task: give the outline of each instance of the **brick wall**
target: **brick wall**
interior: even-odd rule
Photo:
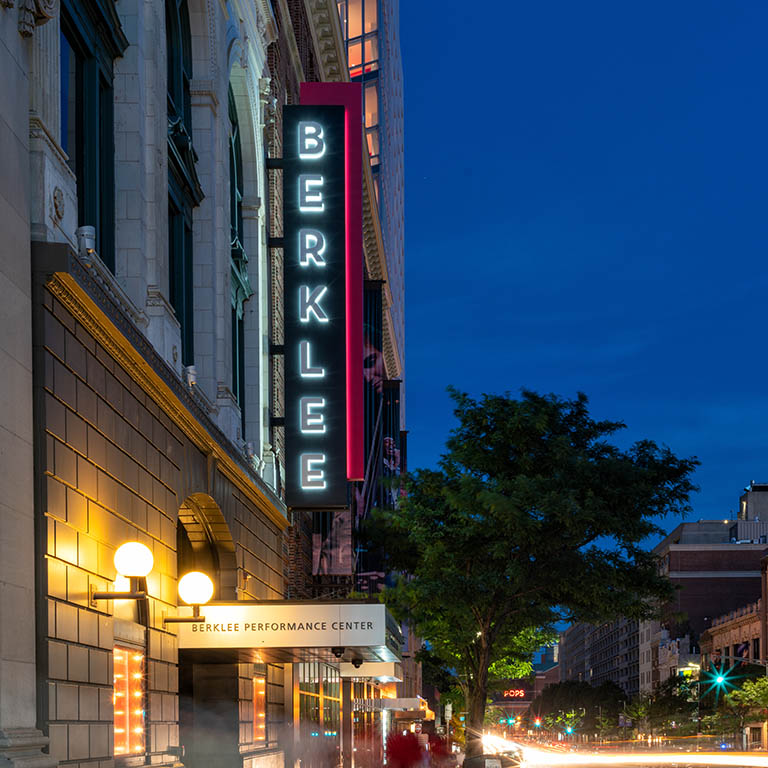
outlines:
[[[163,627],[163,615],[175,613],[177,569],[176,535],[181,502],[203,493],[224,521],[215,530],[223,548],[231,551],[232,569],[220,571],[218,598],[235,599],[238,583],[246,583],[245,597],[278,598],[283,596],[283,532],[239,489],[208,463],[207,457],[94,337],[51,293],[41,288],[35,316],[35,411],[39,434],[36,480],[39,494],[40,606],[38,627],[41,678],[44,682],[39,699],[40,720],[48,723],[52,754],[64,764],[103,767],[113,754],[112,647],[116,641],[146,650],[147,742],[153,764],[170,764],[176,759],[168,749],[179,745],[178,658],[175,635]],[[111,588],[116,575],[112,557],[117,547],[130,539],[142,542],[154,552],[154,567],[147,579],[149,626],[141,626],[136,604],[101,600],[96,608],[89,606],[89,587],[101,591]],[[283,695],[277,682],[269,694],[277,707],[282,707]],[[246,674],[252,675],[252,665],[244,665]]]

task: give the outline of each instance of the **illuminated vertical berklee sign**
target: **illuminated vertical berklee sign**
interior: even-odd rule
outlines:
[[[347,408],[346,297],[345,152],[345,107],[293,105],[284,107],[283,180],[284,209],[285,413],[286,457],[286,502],[293,507],[327,507],[347,505]]]

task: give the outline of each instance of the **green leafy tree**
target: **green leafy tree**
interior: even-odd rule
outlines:
[[[559,712],[555,717],[555,723],[565,733],[570,734],[580,730],[584,722],[584,710],[570,710],[565,712]]]
[[[661,683],[655,693],[648,707],[648,720],[653,729],[666,734],[674,732],[680,735],[684,735],[695,732],[694,716],[697,708],[696,697],[691,695],[690,683],[684,678],[677,676],[673,676]]]
[[[600,715],[595,719],[594,728],[595,731],[602,740],[613,734],[616,730],[617,726],[617,722],[615,718],[612,718],[605,715]]]
[[[406,574],[383,597],[399,617],[409,619],[445,666],[455,671],[467,699],[467,755],[478,754],[491,669],[499,664],[524,674],[533,651],[559,619],[601,622],[620,616],[641,617],[649,615],[651,602],[671,596],[670,583],[659,574],[656,557],[640,546],[649,535],[661,532],[655,521],[660,515],[687,513],[696,459],[677,459],[670,450],[645,440],[623,451],[607,439],[624,426],[621,422],[595,421],[589,415],[586,395],[569,400],[524,390],[520,397],[484,395],[479,401],[451,389],[458,425],[452,432],[438,470],[419,470],[408,480],[408,495],[396,510],[378,510],[370,534],[388,556],[390,569]]]
[[[584,730],[590,732],[598,730],[597,720],[602,716],[607,718],[615,724],[624,705],[625,695],[621,688],[614,682],[607,682],[594,687],[583,681],[563,681],[546,687],[534,700],[529,707],[529,717],[539,717],[554,712],[583,709],[585,713],[583,726]]]
[[[736,717],[739,729],[743,731],[747,722],[758,719],[765,719],[768,708],[768,678],[763,677],[753,680],[745,680],[740,687],[726,694],[724,698],[725,707]]]
[[[648,725],[648,720],[650,712],[652,699],[650,695],[643,693],[639,693],[625,707],[626,714],[632,721],[634,727],[640,730],[645,730]]]

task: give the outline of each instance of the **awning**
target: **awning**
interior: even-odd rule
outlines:
[[[356,711],[375,711],[386,710],[395,712],[404,716],[412,716],[415,718],[427,719],[428,706],[428,702],[420,696],[415,697],[395,698],[361,699],[353,699],[353,709]]]
[[[402,665],[397,662],[370,662],[356,663],[344,662],[339,665],[340,676],[343,678],[373,678],[381,682],[401,682],[403,679],[403,674]]]
[[[249,661],[258,663],[321,660],[332,662],[399,662],[402,637],[398,624],[382,604],[350,601],[334,602],[312,601],[239,601],[230,603],[216,602],[201,606],[205,621],[177,624],[179,648],[186,659],[203,662]],[[179,608],[179,616],[191,615],[191,609]]]

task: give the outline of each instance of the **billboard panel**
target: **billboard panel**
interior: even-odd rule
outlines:
[[[284,109],[284,240],[285,382],[286,500],[289,507],[340,507],[347,505],[346,396],[347,387],[346,320],[346,252],[345,187],[346,179],[345,110],[343,106],[288,105]]]

